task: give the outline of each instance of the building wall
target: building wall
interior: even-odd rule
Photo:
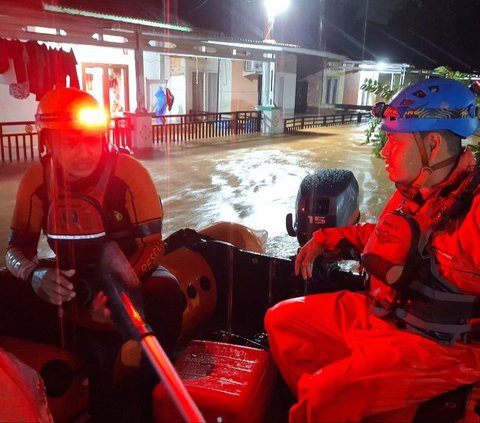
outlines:
[[[186,114],[192,109],[192,92],[197,75],[202,72],[207,76],[211,74],[217,75],[215,97],[206,102],[213,111],[225,112],[243,110],[254,110],[258,103],[258,82],[259,74],[244,75],[244,60],[236,60],[209,58],[180,57],[168,56],[153,52],[144,52],[144,66],[146,107],[149,112],[153,111],[154,94],[159,86],[169,87],[175,97],[173,108],[168,114]],[[67,51],[72,47],[78,63],[77,72],[82,86],[81,63],[120,64],[128,67],[128,79],[130,111],[135,111],[137,104],[135,55],[133,50],[109,47],[63,44],[62,47]],[[337,70],[321,70],[304,78],[308,83],[308,91],[307,95],[308,113],[315,113],[324,108],[333,107],[333,104],[326,104],[326,80],[329,76],[338,78],[337,95],[335,103],[344,103],[359,104],[360,98],[354,99],[362,82],[358,74],[350,75],[345,79],[343,74]],[[294,110],[297,68],[297,57],[291,53],[277,56],[275,78],[275,104],[283,109],[284,115],[292,115]],[[16,100],[8,94],[8,86],[2,79],[6,75],[0,75],[0,121],[33,120],[37,105],[36,100],[33,95],[24,100]],[[208,110],[204,108],[198,111]],[[207,90],[206,95],[211,91]]]
[[[66,46],[66,49],[73,48],[77,61],[77,72],[82,90],[85,88],[82,84],[81,77],[81,63],[114,64],[128,65],[128,76],[129,82],[128,86],[129,90],[129,105],[130,111],[135,111],[137,104],[137,99],[135,75],[135,57],[133,50],[99,46],[79,45]]]
[[[320,106],[320,109],[327,109],[334,108],[336,104],[342,102],[345,85],[345,74],[343,71],[335,69],[336,68],[330,69],[326,68],[323,72],[322,89],[322,98]],[[329,95],[328,88],[328,79],[337,80],[336,94],[332,98],[328,99],[327,96]]]
[[[173,106],[169,114],[185,114],[188,112],[186,103],[187,101],[186,78],[186,62],[185,58],[179,57],[170,57],[170,77],[168,80],[167,86],[172,92],[175,98],[174,101]]]
[[[232,60],[223,59],[219,59],[219,95],[218,112],[227,112],[231,111],[232,97],[232,74]]]
[[[168,87],[172,92],[175,98],[172,110],[167,114],[186,114],[192,107],[192,88],[195,81],[197,72],[202,72],[206,75],[212,73],[218,75],[218,111],[225,112],[243,110],[254,110],[258,100],[258,75],[247,77],[243,75],[244,60],[238,60],[191,58],[185,58],[161,55],[155,52],[144,52],[145,104],[147,111],[152,112],[155,106],[155,93],[159,87]],[[128,79],[130,111],[135,111],[137,104],[136,92],[135,63],[133,50],[81,45],[73,45],[63,44],[62,47],[67,51],[72,47],[77,60],[77,73],[80,83],[80,87],[84,89],[82,78],[82,63],[97,64],[121,64],[128,66]],[[24,100],[15,99],[8,94],[9,88],[8,84],[15,81],[14,74],[7,73],[0,75],[0,121],[33,121],[38,103],[33,94]],[[291,90],[291,81],[287,85]]]
[[[254,109],[258,102],[258,75],[248,77],[243,76],[244,62],[243,60],[234,60],[232,63],[232,78],[231,111],[250,111]]]
[[[35,95],[30,94],[28,98],[22,100],[12,97],[9,93],[9,85],[16,82],[15,74],[13,70],[13,64],[11,61],[10,66],[8,71],[0,75],[0,122],[29,121],[33,121],[36,111],[38,102],[36,100]]]
[[[319,71],[304,78],[308,82],[307,101],[307,113],[316,113],[319,111],[321,102],[323,87],[323,71]]]
[[[136,106],[135,75],[135,67],[134,54],[133,50],[103,47],[80,45],[74,45],[62,43],[61,48],[66,51],[73,49],[77,63],[77,74],[81,88],[83,89],[81,63],[114,64],[121,64],[128,66],[129,84],[129,92],[130,108],[134,110]],[[0,82],[0,121],[6,122],[11,121],[33,121],[38,103],[34,95],[31,94],[27,99],[19,100],[12,97],[9,93],[9,83],[16,80],[10,80],[14,76],[8,73],[1,75]],[[45,43],[54,49],[59,47],[58,43]]]
[[[297,63],[296,56],[291,54],[283,54],[278,57],[276,63],[276,93],[275,102],[278,107],[282,108],[283,114],[284,116],[293,115],[295,107],[296,77],[296,69]]]
[[[346,72],[345,79],[345,83],[344,87],[343,98],[341,102],[343,104],[357,105],[359,100],[359,87],[364,82],[360,80],[360,72]]]
[[[145,87],[145,106],[148,112],[153,112],[155,107],[155,94],[160,87],[165,88],[169,73],[169,69],[165,69],[165,62],[164,57],[154,52],[144,52],[144,65]]]
[[[358,96],[357,104],[362,105],[374,105],[377,100],[375,94],[369,92],[363,91],[360,87],[366,80],[370,79],[375,80],[379,80],[379,73],[372,71],[360,71],[359,74],[359,78],[357,90]]]
[[[163,90],[169,88],[174,97],[173,105],[171,110],[166,112],[166,115],[186,114],[186,100],[185,71],[186,67],[184,58],[172,56],[162,55],[156,52],[144,52],[145,98],[146,96],[146,107],[149,112],[154,112],[155,100],[155,94],[160,86]]]
[[[212,58],[204,58],[200,57],[198,58],[189,58],[185,59],[186,73],[185,71],[186,87],[186,109],[185,113],[189,113],[189,111],[193,109],[193,91],[194,85],[203,84],[200,80],[202,73],[205,77],[205,81],[208,81],[208,74],[218,74],[218,59]],[[199,110],[194,110],[197,112],[207,111],[207,104],[199,106]],[[205,101],[207,102],[206,96]]]

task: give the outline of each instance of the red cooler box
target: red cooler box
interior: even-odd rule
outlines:
[[[175,367],[179,375],[193,399],[208,422],[260,422],[264,420],[267,407],[269,404],[276,375],[276,369],[269,352],[259,349],[225,343],[195,340],[188,344],[182,355],[175,363]],[[154,421],[158,423],[183,421],[169,396],[165,387],[161,383],[156,386],[153,394],[154,408],[153,406]]]

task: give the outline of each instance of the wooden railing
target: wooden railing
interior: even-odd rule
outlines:
[[[124,147],[130,149],[132,148],[132,125],[130,117],[116,117],[112,119],[108,134],[108,139],[110,143],[112,143],[118,147]]]
[[[222,137],[260,132],[261,114],[255,110],[245,112],[215,113],[198,113],[186,115],[170,115],[162,117],[158,117],[152,114],[152,143],[157,144],[165,142],[186,142],[193,140]],[[39,158],[39,142],[34,121],[14,122],[0,123],[0,162],[8,162],[32,160]],[[120,147],[132,148],[132,121],[130,117],[117,117],[112,119],[111,125],[108,132],[108,141]]]
[[[170,115],[159,117],[152,114],[152,145],[168,142],[180,143],[189,141],[233,136],[260,132],[261,118],[261,111],[240,111],[225,113],[193,113],[186,115]],[[24,161],[38,159],[39,155],[38,135],[33,121],[14,122],[0,123],[0,162]],[[293,132],[314,127],[360,123],[367,121],[370,117],[370,113],[357,112],[355,113],[339,113],[331,115],[321,115],[294,117],[284,119],[284,132]],[[130,117],[113,117],[108,133],[108,141],[120,147],[132,148],[132,122]]]
[[[368,121],[371,117],[371,113],[361,112],[355,113],[341,113],[326,115],[315,115],[296,117],[288,118],[284,119],[284,132],[293,132],[311,128],[329,126],[349,124],[359,124]]]
[[[31,121],[18,121],[16,122],[6,122],[0,123],[0,162],[14,162],[38,159],[40,155],[38,134],[35,127],[35,122]],[[108,132],[108,138],[110,142],[120,147],[124,147],[131,148],[132,144],[131,139],[131,127],[130,118],[112,118],[111,125]]]
[[[260,132],[261,117],[261,113],[256,111],[238,111],[240,112],[217,113],[193,113],[186,115],[168,115],[161,117],[152,116],[153,122],[153,143],[172,142],[183,142],[194,140],[216,138],[251,133]]]
[[[39,156],[38,151],[38,138],[34,122],[22,121],[17,122],[0,123],[0,161],[3,162],[24,161],[33,159]]]

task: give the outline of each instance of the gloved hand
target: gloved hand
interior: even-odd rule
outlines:
[[[60,271],[53,268],[49,268],[39,267],[33,271],[30,278],[32,287],[34,291],[39,297],[48,302],[55,305],[60,305],[73,299],[76,295],[74,289],[74,285],[66,278],[73,276],[75,270]]]

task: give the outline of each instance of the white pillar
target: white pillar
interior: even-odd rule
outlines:
[[[149,148],[153,148],[152,133],[152,118],[149,114],[143,113],[124,113],[131,119],[132,131],[132,149],[137,150]]]
[[[273,106],[274,104],[275,75],[275,62],[263,62],[262,83],[262,106]]]
[[[145,92],[144,60],[143,49],[141,41],[141,34],[137,31],[135,32],[136,38],[136,47],[134,52],[135,58],[136,87],[137,95],[137,105],[135,111],[137,113],[146,113]]]

